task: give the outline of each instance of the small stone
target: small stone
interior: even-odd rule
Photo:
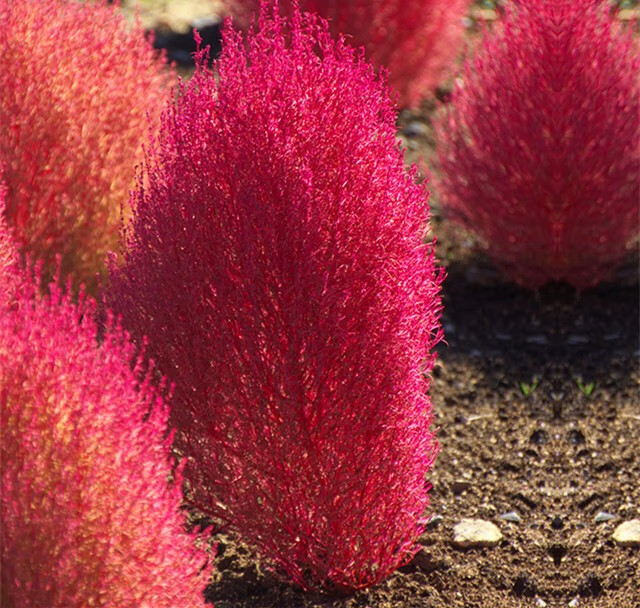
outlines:
[[[542,346],[548,344],[549,342],[548,338],[544,335],[540,334],[533,334],[535,335],[530,335],[525,338],[525,341],[530,344],[538,345]]]
[[[434,514],[429,520],[425,527],[430,530],[433,529],[437,528],[443,520],[443,519],[442,515],[436,514]]]
[[[514,523],[520,523],[521,519],[517,512],[513,511],[509,511],[500,515],[499,517],[504,520],[507,521]]]
[[[627,547],[635,547],[640,546],[640,519],[635,519],[619,524],[613,533],[612,537],[619,545]]]
[[[448,321],[443,324],[443,329],[445,333],[445,335],[450,335],[455,333],[456,332],[456,328],[455,324],[449,321]]]
[[[615,519],[616,516],[610,513],[602,511],[601,511],[596,514],[594,519],[595,523],[601,523],[609,521],[613,519]]]
[[[568,603],[568,608],[577,608],[579,605],[579,598],[577,596]]]
[[[411,138],[413,137],[425,135],[427,132],[426,126],[417,121],[411,121],[403,130],[406,136]]]
[[[458,548],[467,548],[490,547],[497,545],[502,538],[502,534],[497,526],[490,522],[479,519],[463,519],[454,527],[453,534],[453,545]]]
[[[589,343],[589,339],[586,335],[581,335],[573,334],[568,337],[567,342],[568,344],[573,346],[587,344]]]
[[[536,601],[535,605],[539,608],[546,608],[547,606],[547,602],[540,598],[537,598]]]

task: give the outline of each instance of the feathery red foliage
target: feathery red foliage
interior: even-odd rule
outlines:
[[[69,295],[53,285],[49,297],[37,298],[37,286],[23,271],[20,285],[12,290],[10,306],[0,300],[0,399],[1,445],[0,602],[3,608],[84,607],[145,608],[186,608],[204,605],[202,594],[206,581],[199,572],[206,558],[194,545],[195,538],[184,531],[184,519],[178,512],[182,497],[179,485],[167,486],[171,437],[166,438],[167,409],[146,380],[137,383],[135,374],[141,372],[141,361],[130,371],[134,348],[119,328],[109,321],[101,346],[97,342],[97,328],[93,318],[96,304],[81,297],[79,305],[73,304]],[[15,288],[14,268],[0,268],[0,292],[4,297],[7,278]]]
[[[424,98],[429,96],[450,70],[462,43],[464,29],[463,18],[470,6],[472,0],[299,0],[280,0],[279,4],[282,12],[290,16],[299,3],[301,8],[317,14],[328,21],[334,37],[342,33],[353,47],[365,47],[366,56],[377,67],[384,66],[389,72],[390,84],[398,94],[398,103],[402,106],[416,107]],[[261,0],[224,0],[236,20],[246,28],[260,8]]]
[[[640,197],[640,55],[630,35],[623,34],[602,3],[568,0],[533,0],[514,3],[495,32],[487,34],[475,57],[466,64],[462,83],[455,89],[450,107],[440,117],[436,127],[441,175],[437,188],[450,215],[480,237],[497,264],[518,283],[534,288],[549,280],[565,280],[578,287],[588,287],[608,276],[628,251],[629,243],[638,238],[638,201]]]
[[[428,214],[427,193],[405,169],[395,138],[395,114],[385,86],[344,41],[332,42],[326,23],[309,14],[294,13],[291,22],[264,11],[258,32],[249,34],[246,49],[242,36],[226,28],[222,55],[217,65],[220,82],[202,66],[164,117],[160,139],[143,172],[148,185],[135,190],[127,250],[122,267],[111,266],[111,302],[136,337],[150,336],[149,350],[160,369],[176,382],[171,418],[182,433],[178,444],[188,458],[186,474],[193,490],[191,501],[207,514],[224,519],[275,566],[304,588],[324,585],[352,589],[375,584],[412,556],[428,502],[426,476],[436,454],[427,373],[433,368],[432,346],[439,340],[439,280],[435,268],[433,245],[424,243]]]
[[[134,184],[136,163],[141,159],[141,145],[148,133],[147,112],[153,124],[158,119],[165,100],[163,89],[169,74],[139,26],[128,24],[117,6],[110,6],[103,2],[78,2],[70,0],[0,0],[0,165],[4,159],[4,179],[8,189],[5,213],[19,245],[35,259],[43,260],[47,277],[56,270],[56,254],[62,254],[62,273],[74,272],[76,279],[94,287],[96,273],[103,269],[106,252],[117,247],[121,206],[128,207],[128,191]]]
[[[4,185],[0,180],[0,284],[0,315],[5,305],[9,303],[14,291],[17,280],[18,269],[18,258],[12,236],[4,218],[5,196],[5,189]]]

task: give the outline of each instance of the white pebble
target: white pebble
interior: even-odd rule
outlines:
[[[620,524],[616,528],[612,535],[613,540],[617,542],[619,545],[627,547],[633,547],[640,546],[640,519],[635,519]]]
[[[596,514],[594,519],[595,523],[601,523],[609,521],[613,519],[615,519],[615,515],[612,514],[607,512],[601,511]]]
[[[499,543],[503,536],[498,527],[494,523],[479,519],[463,519],[454,527],[453,534],[453,545],[459,548],[490,547],[494,546]]]

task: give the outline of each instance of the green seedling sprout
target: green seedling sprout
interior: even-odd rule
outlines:
[[[519,382],[519,387],[522,393],[525,397],[529,397],[536,389],[539,384],[540,380],[539,378],[534,376],[531,383],[522,382],[524,381]]]
[[[582,381],[582,378],[578,377],[575,380],[576,384],[581,392],[587,397],[590,397],[594,390],[595,386],[595,382],[590,382],[586,383]]]

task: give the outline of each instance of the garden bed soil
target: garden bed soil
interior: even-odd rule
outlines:
[[[415,558],[379,586],[348,597],[304,593],[285,583],[256,560],[244,546],[223,533],[213,536],[217,544],[214,573],[205,595],[218,608],[560,608],[640,608],[640,549],[619,547],[610,537],[618,524],[640,516],[640,406],[638,358],[640,354],[640,301],[637,251],[610,282],[580,293],[566,285],[551,284],[534,293],[507,283],[461,231],[443,220],[434,194],[432,226],[438,240],[438,255],[448,274],[443,290],[446,343],[441,344],[431,390],[441,450],[429,479],[432,484],[431,512],[437,516],[420,539],[421,547]],[[399,134],[407,148],[406,160],[429,166],[433,153],[431,120],[436,103],[426,102],[420,110],[399,115]],[[452,544],[453,528],[462,518],[480,518],[497,524],[504,538],[493,548],[457,549]]]

